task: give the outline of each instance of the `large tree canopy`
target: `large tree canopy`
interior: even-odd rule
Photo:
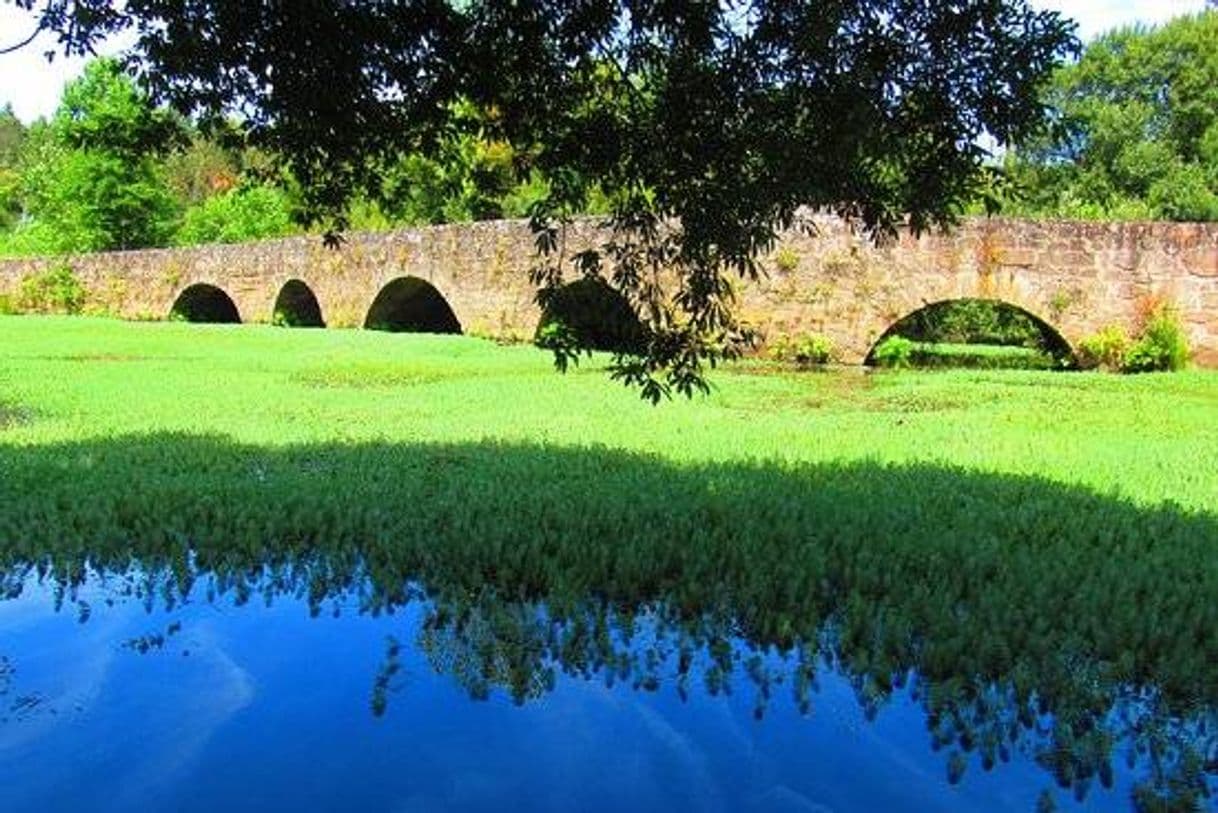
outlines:
[[[113,60],[101,59],[88,64],[83,76],[66,86],[61,105],[38,140],[25,175],[24,194],[30,213],[48,236],[46,244],[58,251],[90,251],[130,248],[162,244],[171,229],[175,214],[173,197],[152,158],[158,151],[166,148],[180,137],[180,123],[167,111],[154,109],[146,96]]]
[[[1012,159],[1013,174],[1027,197],[1019,203],[1029,213],[1076,217],[1187,220],[1218,220],[1218,10],[1178,18],[1159,28],[1130,27],[1111,32],[1090,43],[1079,61],[1057,70],[1045,96],[1058,125],[1016,151]]]
[[[653,396],[701,387],[702,365],[740,351],[749,334],[733,317],[731,274],[758,274],[757,257],[805,206],[835,210],[880,233],[907,221],[915,230],[946,223],[986,184],[985,136],[1007,143],[1026,137],[1043,118],[1041,86],[1072,39],[1071,26],[1054,13],[1033,11],[1024,0],[889,0],[666,2],[619,0],[395,0],[282,2],[238,0],[8,0],[39,11],[45,26],[59,33],[66,51],[79,52],[122,28],[136,31],[133,61],[155,96],[203,120],[242,116],[254,141],[282,158],[303,185],[307,213],[342,228],[344,207],[354,194],[380,195],[382,168],[400,155],[434,148],[459,122],[455,110],[472,103],[485,136],[512,146],[521,176],[540,171],[549,191],[533,212],[542,256],[537,276],[543,306],[569,273],[604,277],[624,294],[649,329],[640,355],[619,357],[615,372]],[[568,257],[561,234],[565,216],[582,208],[593,189],[611,200],[610,236],[595,250]],[[561,363],[579,348],[556,345]]]

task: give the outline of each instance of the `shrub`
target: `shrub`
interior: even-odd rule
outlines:
[[[801,366],[823,365],[832,361],[835,349],[833,341],[827,337],[816,334],[806,334],[799,337],[782,336],[770,347],[770,357],[779,362],[793,362]]]
[[[1068,291],[1059,289],[1052,294],[1047,304],[1050,311],[1056,319],[1060,319],[1065,312],[1075,303],[1075,295]]]
[[[1122,367],[1125,372],[1133,373],[1180,370],[1186,366],[1190,356],[1187,340],[1176,313],[1169,305],[1160,305],[1149,318],[1139,338],[1126,352]]]
[[[83,309],[87,296],[87,292],[83,284],[75,275],[70,266],[64,264],[55,266],[43,272],[27,276],[22,281],[18,291],[16,303],[17,309],[24,312],[77,314]]]
[[[921,368],[942,368],[1047,370],[1058,369],[1062,363],[1052,355],[1036,348],[1005,345],[922,343],[915,342],[910,357],[910,365]]]
[[[14,303],[12,296],[7,294],[0,294],[0,315],[8,315],[17,313],[17,309]]]
[[[1181,370],[1187,365],[1190,353],[1184,330],[1172,305],[1158,298],[1149,298],[1139,305],[1138,323],[1142,326],[1132,340],[1121,326],[1111,325],[1079,342],[1078,359],[1082,368],[1135,373]]]
[[[1125,330],[1118,325],[1109,325],[1095,334],[1084,339],[1079,343],[1078,356],[1079,365],[1085,369],[1103,369],[1111,371],[1118,371],[1124,367],[1126,354],[1129,350],[1130,340]]]
[[[786,274],[791,273],[797,269],[799,262],[799,254],[793,249],[788,246],[784,246],[777,251],[774,258],[775,266],[779,272]]]
[[[887,368],[899,369],[908,368],[911,364],[916,345],[914,341],[901,336],[893,335],[883,340],[873,351],[873,359],[876,365]]]
[[[265,185],[233,189],[208,199],[187,211],[177,235],[178,245],[194,245],[210,243],[231,243],[284,236],[294,231],[287,194],[276,188]]]
[[[35,222],[24,222],[9,230],[0,230],[0,257],[33,257],[53,255],[62,252],[57,248],[55,236],[51,228],[44,224]]]

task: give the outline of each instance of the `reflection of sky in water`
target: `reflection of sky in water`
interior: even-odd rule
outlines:
[[[711,697],[694,681],[684,703],[669,681],[655,693],[563,676],[545,696],[518,708],[501,691],[477,703],[448,675],[438,675],[416,647],[421,606],[380,619],[347,613],[311,619],[303,603],[278,598],[273,606],[194,603],[170,613],[148,612],[135,600],[111,606],[91,598],[92,617],[82,625],[73,610],[51,613],[52,597],[36,588],[17,601],[0,602],[0,652],[15,668],[7,694],[0,697],[0,807],[2,811],[251,810],[437,810],[730,811],[1035,810],[1037,797],[1053,780],[1025,755],[985,773],[974,758],[961,785],[946,782],[946,752],[932,752],[922,709],[899,695],[867,723],[846,680],[823,671],[810,718],[799,717],[788,686],[779,686],[763,720],[753,719],[755,688],[737,678],[730,696]],[[392,680],[387,713],[378,719],[370,712],[371,687],[384,659],[389,634],[403,642],[402,669]],[[1119,778],[1114,791],[1093,787],[1083,807],[1055,789],[1059,809],[1127,809],[1129,784]],[[183,625],[161,648],[141,654],[123,644],[142,635],[164,633],[171,620]]]

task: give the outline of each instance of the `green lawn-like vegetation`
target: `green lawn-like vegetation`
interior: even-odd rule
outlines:
[[[981,369],[1022,369],[1045,370],[1060,369],[1063,365],[1057,359],[1040,349],[1008,345],[963,344],[940,342],[914,342],[909,350],[909,366],[923,368],[936,368],[955,367]]]
[[[630,391],[606,379],[601,358],[586,362],[570,375],[555,374],[548,354],[527,346],[505,347],[472,338],[351,331],[303,332],[272,328],[163,323],[138,324],[73,317],[0,317],[0,400],[10,412],[30,417],[7,424],[4,445],[29,445],[169,432],[211,435],[263,447],[332,442],[458,443],[493,441],[583,447],[593,446],[653,455],[678,464],[749,460],[795,465],[849,461],[957,466],[990,473],[1031,475],[1148,505],[1170,500],[1196,512],[1213,508],[1218,475],[1218,438],[1218,376],[1201,371],[1128,379],[1094,374],[985,371],[805,373],[770,364],[745,363],[716,375],[712,396],[651,407]]]
[[[826,653],[857,677],[862,701],[877,705],[913,669],[925,679],[928,723],[940,741],[993,757],[1035,739],[1046,766],[1065,785],[1109,772],[1120,737],[1153,738],[1166,755],[1143,792],[1193,798],[1201,789],[1214,728],[1182,727],[1179,721],[1213,717],[1218,686],[1218,375],[1198,371],[1133,377],[1024,371],[806,372],[753,361],[718,373],[710,397],[650,406],[608,379],[598,358],[561,377],[543,351],[459,337],[37,317],[0,317],[0,584],[15,587],[35,568],[70,586],[90,569],[125,572],[136,562],[149,594],[170,600],[206,573],[226,590],[293,593],[317,604],[354,589],[367,609],[390,607],[421,585],[441,606],[432,633],[459,636],[470,648],[462,668],[477,681],[500,683],[521,701],[539,690],[538,671],[556,664],[575,674],[624,665],[609,629],[625,629],[642,609],[666,618],[676,647],[702,647],[713,656],[707,687],[722,679],[725,636],[799,653],[790,682],[807,692],[813,655]],[[1036,724],[1045,710],[1066,722],[1047,731]],[[549,621],[526,609],[541,602]]]

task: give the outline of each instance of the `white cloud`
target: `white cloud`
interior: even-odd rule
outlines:
[[[54,112],[64,83],[79,75],[85,60],[78,58],[67,59],[60,56],[48,64],[43,52],[55,49],[55,39],[49,35],[42,35],[28,46],[14,53],[0,55],[0,105],[11,101],[18,116],[27,122]],[[1139,22],[1150,24],[1160,23],[1178,15],[1202,10],[1205,0],[1031,0],[1036,7],[1061,11],[1079,22],[1079,35],[1085,40],[1114,27]],[[7,3],[0,5],[0,49],[22,41],[34,30],[35,22],[30,13]],[[114,54],[119,50],[118,45],[111,45],[103,51]]]
[[[1075,20],[1079,25],[1078,35],[1085,41],[1114,28],[1137,23],[1158,24],[1177,16],[1202,10],[1205,5],[1204,0],[1032,0],[1032,5],[1041,8],[1059,11]]]
[[[57,51],[57,41],[53,35],[43,33],[28,45],[12,53],[0,54],[0,106],[11,103],[17,116],[27,123],[54,112],[64,84],[79,76],[87,59],[76,57],[67,59],[59,52],[49,63],[45,55],[47,51]],[[0,50],[25,40],[36,29],[36,19],[31,13],[4,2],[0,7]],[[102,53],[113,54],[118,52],[117,44],[101,48]]]

